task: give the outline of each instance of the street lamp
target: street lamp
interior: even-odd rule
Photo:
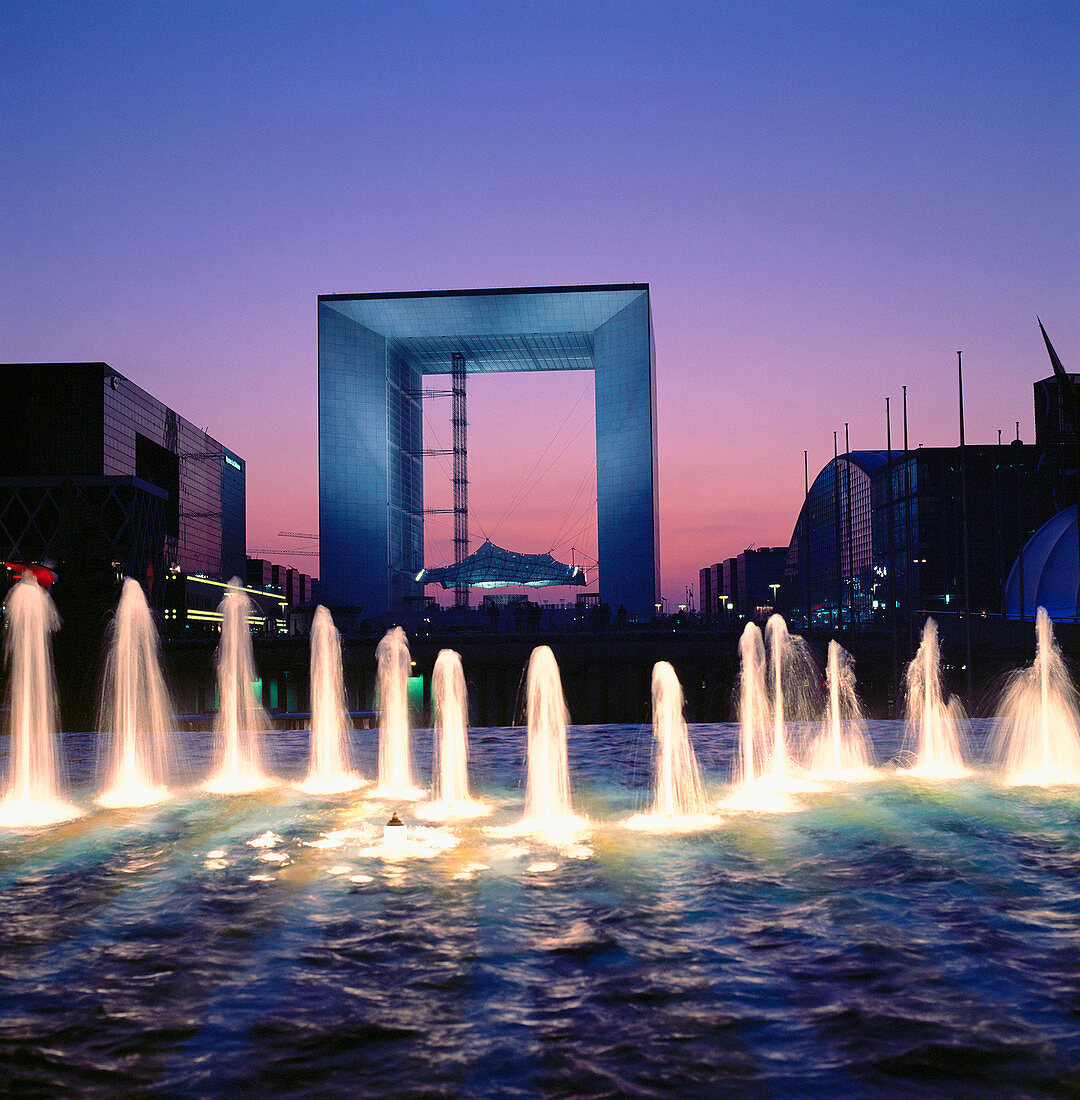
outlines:
[[[916,600],[921,603],[921,572],[919,567],[927,563],[927,558],[914,558],[911,563],[915,566],[915,576]]]
[[[776,612],[777,596],[777,592],[780,586],[779,582],[768,585],[772,591],[772,610]]]

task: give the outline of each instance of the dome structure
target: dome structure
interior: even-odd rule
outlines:
[[[1076,621],[1080,616],[1080,537],[1077,530],[1077,508],[1073,505],[1061,511],[1040,527],[1026,544],[1011,568],[1006,587],[1003,612],[1007,619],[1034,618],[1037,608],[1044,607],[1052,621]]]

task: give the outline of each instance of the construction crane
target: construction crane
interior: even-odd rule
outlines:
[[[259,548],[257,549],[249,548],[245,551],[248,557],[279,556],[302,557],[318,557],[320,551],[275,548],[271,549]]]

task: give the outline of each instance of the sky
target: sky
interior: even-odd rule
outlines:
[[[891,398],[894,445],[902,441],[901,388],[907,386],[910,445],[957,442],[956,351],[963,350],[967,441],[1033,440],[1032,382],[1051,372],[1035,319],[1040,315],[1067,369],[1080,371],[1080,62],[1080,9],[1073,2],[611,3],[604,0],[479,3],[72,2],[5,0],[0,22],[0,362],[105,361],[247,459],[249,548],[312,548],[278,531],[318,531],[316,296],[321,293],[649,282],[656,347],[662,594],[682,603],[700,568],[753,546],[787,545],[803,498],[803,450],[813,479],[848,426],[852,449],[885,447],[885,397]],[[596,554],[591,386],[576,372],[555,387],[547,375],[477,380],[469,395],[472,526],[516,551]],[[429,565],[449,556],[449,525],[430,519]],[[427,432],[449,444],[448,409],[429,401]],[[438,460],[426,460],[429,504],[450,490]],[[317,558],[274,557],[317,573]]]

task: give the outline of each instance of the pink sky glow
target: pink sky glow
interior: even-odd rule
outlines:
[[[298,548],[278,530],[317,531],[316,296],[321,293],[648,281],[656,339],[662,577],[668,604],[679,603],[700,568],[752,545],[787,544],[802,500],[804,448],[812,477],[832,454],[833,432],[848,422],[853,449],[885,447],[885,396],[893,398],[893,443],[901,444],[900,387],[907,384],[911,445],[956,443],[956,349],[964,350],[968,441],[1033,438],[1031,382],[1050,372],[1034,317],[1040,314],[1067,368],[1080,371],[1080,218],[1080,88],[1059,47],[1080,37],[1077,7],[1049,2],[961,5],[519,3],[361,5],[317,2],[292,5],[11,3],[0,12],[3,162],[0,166],[0,360],[105,360],[248,460],[248,546]],[[591,385],[579,376],[558,388],[543,376],[474,385],[471,414],[473,508],[480,524],[513,550],[543,551],[567,528],[589,539],[588,504],[569,507],[592,461]],[[495,527],[537,457],[585,389],[548,457],[570,446],[512,515]],[[448,490],[443,473],[428,460],[429,504]],[[432,403],[428,420],[450,445],[445,410]],[[428,553],[449,543],[433,519]]]

